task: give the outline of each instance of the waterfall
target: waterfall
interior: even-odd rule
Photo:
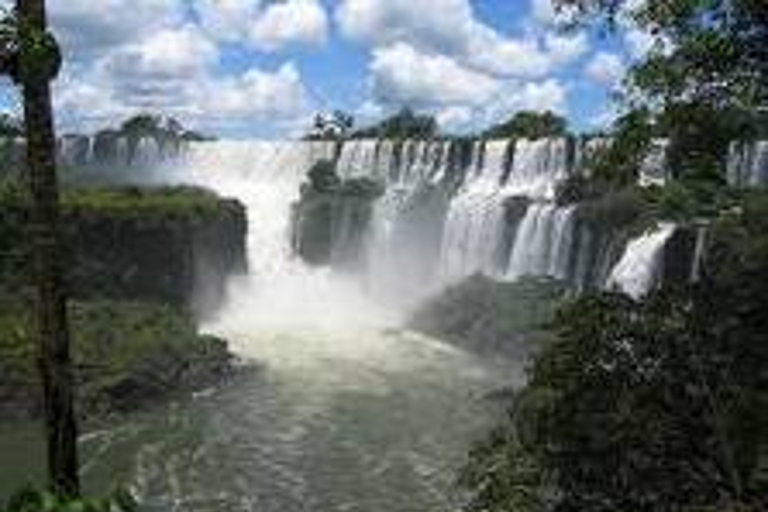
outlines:
[[[580,226],[576,206],[560,207],[554,202],[558,184],[600,147],[610,144],[610,139],[594,139],[578,144],[572,163],[567,139],[460,141],[428,140],[349,140],[340,145],[334,142],[215,142],[174,145],[143,138],[132,149],[124,136],[105,140],[101,151],[94,151],[94,143],[75,137],[60,142],[60,151],[67,161],[98,158],[102,153],[115,162],[127,162],[132,157],[137,166],[179,160],[177,181],[204,186],[241,199],[249,211],[252,277],[234,285],[252,290],[264,289],[263,280],[276,279],[281,298],[255,292],[256,298],[276,305],[287,301],[290,293],[324,288],[327,293],[342,293],[344,300],[357,301],[366,312],[361,318],[380,318],[367,297],[373,297],[403,308],[444,286],[478,272],[495,279],[514,280],[526,276],[548,276],[583,287],[596,284],[617,287],[637,296],[650,287],[657,272],[655,259],[670,234],[666,228],[646,235],[624,247]],[[365,239],[355,235],[355,242],[364,249],[346,269],[309,269],[293,257],[289,237],[292,206],[313,162],[337,157],[337,171],[343,179],[370,178],[385,185],[385,193],[374,205],[370,227]],[[736,182],[754,184],[768,180],[768,142],[733,146],[728,164]],[[641,183],[663,183],[666,178],[666,141],[658,138],[643,165]],[[318,309],[303,316],[333,318]],[[334,247],[333,255],[343,254],[343,247]]]
[[[485,144],[483,151],[476,147],[473,163],[478,166],[469,170],[469,175],[463,187],[451,203],[445,225],[441,251],[440,273],[442,281],[448,283],[456,281],[479,271],[493,277],[498,273],[495,264],[502,236],[504,216],[503,199],[500,186],[505,172],[509,141],[492,141]]]
[[[249,227],[247,239],[249,275],[232,280],[227,304],[208,328],[213,332],[226,334],[234,340],[252,332],[271,332],[289,328],[293,330],[328,330],[344,326],[350,329],[388,325],[394,321],[392,315],[369,300],[357,283],[335,273],[331,269],[312,268],[293,255],[290,238],[292,206],[298,197],[307,172],[316,161],[333,158],[334,144],[323,142],[204,142],[190,145],[174,168],[176,181],[207,187],[225,196],[238,198],[247,208]]]
[[[629,242],[622,257],[611,272],[606,284],[606,288],[619,290],[637,299],[646,294],[652,287],[659,276],[660,266],[664,247],[676,230],[675,223],[662,223],[658,227]]]
[[[140,137],[136,143],[131,160],[131,165],[142,167],[149,167],[161,162],[163,156],[158,142],[152,137]]]
[[[763,186],[768,185],[768,141],[763,140],[752,143],[748,143],[736,142],[731,144],[728,160],[728,180],[731,185],[736,186]]]
[[[558,208],[555,204],[544,202],[535,202],[530,205],[521,223],[517,233],[505,278],[513,280],[525,276],[548,276],[560,279],[568,279],[572,249],[576,207]]]
[[[550,200],[554,199],[557,183],[566,177],[568,172],[567,149],[567,140],[563,138],[541,139],[532,141],[523,139],[516,142],[512,169],[503,187],[503,194],[507,196],[518,196]]]
[[[569,273],[575,224],[575,207],[559,208],[552,202],[555,196],[557,184],[568,176],[568,148],[566,139],[519,140],[516,145],[513,166],[503,188],[505,196],[523,196],[533,200],[518,227],[504,273],[505,278],[513,280],[525,276],[548,276],[560,279],[568,279]]]
[[[525,275],[548,276],[564,279],[568,277],[575,219],[575,208],[557,208],[553,202],[557,184],[568,175],[568,144],[566,139],[517,140],[511,155],[508,141],[486,142],[480,166],[472,171],[460,193],[452,202],[445,228],[441,261],[441,273],[445,282],[452,282],[477,272],[498,278],[516,279]],[[518,227],[509,254],[503,254],[505,230],[508,220],[506,214],[507,200],[514,197],[533,200]]]
[[[374,294],[401,307],[406,307],[429,293],[434,282],[434,267],[432,263],[438,256],[440,234],[447,204],[448,191],[443,186],[443,181],[449,174],[449,160],[444,157],[449,147],[441,141],[406,141],[395,146],[392,141],[383,141],[379,149],[379,160],[372,170],[376,176],[383,176],[386,187],[385,195],[375,205],[368,251],[367,283]]]
[[[669,139],[652,139],[648,152],[640,167],[639,174],[639,181],[640,185],[645,187],[653,185],[663,186],[666,182],[669,174],[667,154],[670,143]]]

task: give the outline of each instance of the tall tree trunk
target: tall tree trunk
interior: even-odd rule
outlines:
[[[63,286],[59,248],[59,211],[55,156],[56,141],[54,131],[49,79],[38,80],[34,79],[22,83],[27,145],[28,180],[32,196],[32,242],[34,246],[37,295],[37,317],[39,341],[39,363],[43,385],[50,485],[53,492],[62,497],[73,497],[79,494],[77,443],[77,428],[73,405],[73,386],[66,302]],[[44,0],[16,0],[20,24],[36,32],[44,32],[47,26]],[[25,45],[21,43],[21,61],[32,57],[26,54]]]

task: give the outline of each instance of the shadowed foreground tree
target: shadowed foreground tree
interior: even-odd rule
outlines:
[[[62,282],[59,248],[59,211],[55,156],[55,139],[50,84],[60,69],[61,57],[56,41],[47,30],[45,0],[17,0],[15,12],[7,16],[3,23],[1,71],[9,75],[22,90],[24,109],[24,131],[27,143],[27,158],[28,180],[32,200],[31,217],[31,234],[35,257],[35,280],[37,291],[37,316],[39,343],[39,364],[43,385],[50,485],[53,492],[60,497],[76,497],[79,493],[77,442],[77,429],[73,406],[73,390],[66,305]]]

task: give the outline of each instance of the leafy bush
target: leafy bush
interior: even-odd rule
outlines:
[[[439,127],[435,118],[429,115],[419,115],[409,108],[403,108],[399,112],[375,125],[370,127],[359,130],[353,134],[353,138],[368,138],[373,137],[385,139],[429,139],[438,136]]]
[[[667,286],[639,302],[622,295],[603,293],[581,296],[559,310],[555,324],[556,338],[536,356],[528,385],[513,399],[509,421],[475,451],[462,481],[471,491],[471,509],[489,511],[522,510],[597,510],[602,511],[647,510],[656,512],[757,511],[765,509],[768,484],[768,346],[765,339],[768,296],[768,203],[765,194],[754,194],[713,225],[699,283],[677,287]]]
[[[564,118],[549,111],[542,112],[524,111],[516,114],[507,121],[491,128],[484,133],[482,137],[491,138],[509,138],[516,139],[521,138],[534,140],[537,139],[551,137],[562,137],[566,135],[567,131],[567,122]]]
[[[15,494],[4,508],[0,508],[4,512],[137,512],[138,504],[130,493],[124,490],[117,490],[107,497],[101,498],[66,499],[57,497],[49,493],[35,490],[30,488],[22,490]]]
[[[167,305],[133,302],[100,301],[87,303],[77,302],[70,304],[72,347],[81,412],[88,415],[135,408],[150,400],[190,388],[194,389],[212,384],[231,369],[227,343],[214,337],[198,335],[196,325],[186,313]],[[31,327],[33,323],[28,308],[21,308],[16,297],[16,304],[8,300],[0,305],[0,394],[7,390],[11,395],[4,407],[24,407],[33,413],[36,405],[25,400],[37,400],[38,375],[35,363],[37,351]],[[24,411],[19,411],[17,416],[25,416]]]

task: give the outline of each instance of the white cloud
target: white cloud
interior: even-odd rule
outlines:
[[[325,10],[318,0],[289,0],[283,3],[270,4],[256,21],[251,32],[252,39],[258,47],[268,50],[274,50],[284,45],[294,43],[321,44],[327,40],[328,22]]]
[[[624,35],[624,41],[631,56],[636,59],[642,59],[653,49],[656,43],[656,38],[648,32],[637,27],[626,28]]]
[[[263,0],[192,0],[191,4],[201,27],[208,33],[209,37],[220,41],[233,42],[239,42],[247,39],[249,35],[249,25],[258,15]]]
[[[619,85],[624,76],[626,71],[625,66],[621,58],[615,54],[604,52],[599,52],[590,60],[585,69],[585,73],[589,78],[597,83],[611,87],[615,87]]]
[[[308,116],[312,103],[298,68],[289,62],[271,71],[255,66],[237,73],[221,66],[219,45],[223,42],[272,50],[294,42],[315,44],[327,37],[327,16],[319,0],[287,0],[267,3],[263,0],[89,0],[49,0],[50,19],[65,48],[65,68],[55,85],[54,98],[60,127],[67,130],[91,130],[111,124],[137,112],[150,111],[172,115],[200,127],[251,129],[261,128],[262,133],[276,133],[293,127]]]
[[[49,0],[49,11],[52,24],[61,40],[67,60],[80,62],[108,52],[115,48],[145,36],[165,27],[180,23],[184,17],[181,0],[101,0],[97,2],[90,0]]]
[[[206,69],[218,59],[217,47],[201,33],[190,25],[175,29],[163,29],[141,40],[123,47],[109,54],[99,65],[107,67],[109,72],[127,80],[132,77],[139,80],[157,78],[184,79],[193,77]]]
[[[586,39],[582,36],[562,38],[536,33],[517,38],[502,33],[477,19],[468,0],[343,0],[336,11],[336,17],[342,34],[351,39],[375,47],[387,46],[396,43],[406,43],[421,51],[444,54],[461,62],[464,66],[477,68],[486,72],[509,77],[541,77],[580,56],[586,49]]]
[[[372,81],[373,93],[377,100],[386,103],[416,105],[414,106],[472,103],[480,103],[489,99],[498,91],[499,83],[491,77],[480,72],[464,67],[456,61],[444,55],[422,53],[406,43],[398,43],[393,45],[375,50],[370,67]]]
[[[320,0],[284,0],[268,3],[263,0],[192,0],[192,5],[200,24],[210,37],[220,41],[250,46],[263,51],[274,52],[288,45],[295,44],[319,45],[327,41],[329,24],[327,12]]]
[[[465,0],[342,0],[336,11],[336,18],[342,34],[350,39],[376,46],[381,46],[401,42],[408,43],[426,50],[448,52],[460,50],[464,44],[472,23],[472,13],[469,3]]]
[[[209,102],[211,98],[216,97],[214,108],[209,111],[207,115],[223,120],[244,121],[242,120],[261,121],[269,120],[286,121],[307,113],[309,106],[309,98],[301,76],[293,63],[286,63],[273,74],[257,68],[251,69],[239,77],[211,80],[202,86],[197,100],[201,103]]]
[[[559,81],[555,79],[548,79],[540,82],[513,83],[507,84],[503,93],[499,96],[494,104],[490,105],[487,115],[489,122],[494,122],[507,117],[520,110],[549,111],[565,115],[567,111],[567,88]]]
[[[441,129],[451,132],[459,132],[473,128],[474,123],[476,119],[476,113],[472,108],[465,106],[450,106],[438,111],[436,117],[438,123]]]

